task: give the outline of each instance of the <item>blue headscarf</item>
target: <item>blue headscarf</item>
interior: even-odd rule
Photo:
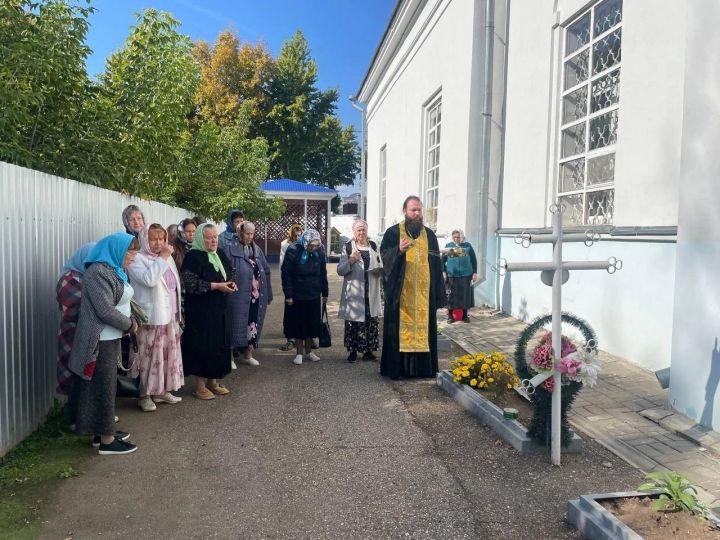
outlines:
[[[123,232],[118,232],[111,235],[104,237],[98,241],[84,261],[85,269],[91,264],[96,262],[105,263],[114,269],[117,275],[124,283],[128,283],[128,277],[122,266],[124,258],[129,247],[135,238],[130,234]]]
[[[71,271],[81,274],[85,273],[85,268],[84,261],[91,250],[96,244],[94,241],[83,245],[69,258],[62,268],[61,275],[63,275]]]
[[[318,231],[313,229],[306,229],[303,233],[297,242],[303,249],[301,256],[300,262],[304,265],[307,261],[310,255],[314,257],[319,257],[317,249],[310,254],[308,253],[307,248],[311,243],[317,243],[319,248],[321,243],[321,237]]]

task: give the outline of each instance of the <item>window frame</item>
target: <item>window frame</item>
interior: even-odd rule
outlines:
[[[422,184],[425,224],[433,230],[437,229],[439,202],[440,150],[442,139],[442,93],[436,92],[423,108],[424,115],[423,130],[423,145],[422,162],[423,180]],[[433,186],[429,180],[431,173],[435,179]],[[435,112],[435,119],[433,124],[433,112]],[[431,135],[435,137],[431,143]],[[434,200],[434,205],[429,204]]]
[[[619,128],[616,127],[615,142],[599,148],[591,149],[591,124],[594,119],[611,114],[615,114],[615,122],[619,123],[620,95],[613,104],[592,113],[593,85],[603,78],[617,72],[620,86],[622,70],[622,55],[617,63],[603,69],[597,73],[593,73],[595,57],[595,45],[619,31],[620,35],[620,49],[622,53],[623,29],[623,20],[594,36],[596,9],[607,0],[597,0],[562,26],[562,37],[559,106],[557,166],[554,182],[556,196],[560,199],[565,196],[582,195],[582,214],[580,223],[567,223],[578,226],[611,225],[614,210],[615,174],[612,179],[588,185],[588,163],[594,158],[611,155],[616,156]],[[587,197],[589,193],[613,190],[613,211],[608,222],[595,224],[588,223],[587,206]],[[588,56],[587,60],[588,72],[587,77],[582,81],[565,89],[567,62],[587,51]],[[584,158],[582,178],[583,182],[582,189],[563,189],[563,165]],[[590,15],[589,27],[590,34],[588,42],[568,53],[569,29],[588,14]],[[575,92],[586,87],[584,117],[565,122],[565,99]],[[582,152],[564,155],[564,135],[567,130],[580,125],[584,125],[584,147]]]

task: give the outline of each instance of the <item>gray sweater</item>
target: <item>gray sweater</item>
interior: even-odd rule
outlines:
[[[111,267],[103,263],[94,263],[89,266],[83,276],[82,283],[82,294],[80,312],[72,349],[69,361],[69,367],[72,372],[86,380],[92,379],[84,373],[85,366],[96,360],[100,335],[105,325],[109,325],[123,331],[128,331],[132,325],[132,320],[118,311],[116,307],[122,297],[124,289],[124,284]]]

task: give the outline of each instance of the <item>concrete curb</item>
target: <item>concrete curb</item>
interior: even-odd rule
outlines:
[[[548,449],[529,437],[527,428],[518,421],[504,418],[502,409],[473,389],[468,386],[456,383],[448,370],[443,370],[437,374],[436,380],[439,387],[452,396],[459,404],[476,418],[493,429],[501,438],[522,454],[527,454],[537,452],[547,453]],[[583,441],[577,434],[573,433],[573,438],[569,446],[562,449],[563,453],[581,453],[583,446]]]
[[[576,527],[585,539],[592,540],[642,540],[642,537],[617,518],[599,503],[624,498],[656,496],[661,492],[657,491],[642,492],[637,491],[584,495],[578,499],[568,501],[567,520]],[[709,520],[717,524],[719,519],[712,513]]]

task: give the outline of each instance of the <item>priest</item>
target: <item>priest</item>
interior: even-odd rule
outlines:
[[[385,301],[381,366],[381,374],[395,380],[411,377],[434,377],[438,370],[436,310],[446,306],[446,296],[442,273],[443,269],[437,239],[433,231],[423,224],[422,201],[416,196],[412,195],[407,197],[403,204],[404,221],[387,229],[384,234],[380,249],[385,274]]]

